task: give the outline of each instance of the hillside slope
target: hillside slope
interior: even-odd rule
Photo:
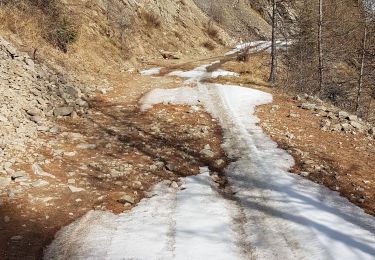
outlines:
[[[240,1],[236,7],[232,7],[231,1],[220,1],[215,4],[217,10],[214,15],[217,22],[210,22],[213,15],[207,8],[206,2],[187,0],[176,1],[164,0],[155,1],[137,0],[87,0],[83,1],[71,0],[54,0],[46,4],[42,1],[26,0],[28,1],[15,0],[17,1],[6,1],[0,8],[0,33],[7,39],[18,45],[36,59],[45,61],[60,71],[68,71],[85,75],[91,74],[95,77],[99,73],[116,70],[123,71],[158,59],[173,58],[206,54],[212,50],[232,45],[237,41],[240,34],[268,37],[271,29],[262,16],[252,9],[250,5]]]

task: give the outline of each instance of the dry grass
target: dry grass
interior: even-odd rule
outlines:
[[[208,35],[213,39],[217,39],[219,34],[219,32],[217,28],[211,23],[209,23],[206,29]]]
[[[21,1],[18,0],[9,2],[2,6],[1,11],[1,18],[2,24],[14,33],[18,34],[21,32],[34,33],[37,29],[37,35],[43,37],[46,41],[64,52],[68,52],[68,46],[76,40],[78,29],[71,19],[71,17],[66,15],[64,9],[59,0],[43,1],[42,2],[36,1]],[[27,31],[24,27],[27,22]]]
[[[144,10],[142,13],[142,16],[148,26],[154,28],[160,28],[162,23],[160,15],[159,15],[152,11],[148,11]]]
[[[215,49],[216,48],[215,44],[210,41],[206,41],[202,43],[202,46],[207,49],[211,51]]]

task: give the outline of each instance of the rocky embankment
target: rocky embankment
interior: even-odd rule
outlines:
[[[338,108],[334,106],[325,104],[323,101],[315,97],[306,94],[302,96],[296,96],[294,99],[297,101],[302,102],[299,106],[300,108],[312,111],[316,115],[322,118],[321,120],[320,127],[322,131],[344,132],[353,134],[362,133],[366,134],[370,138],[375,136],[375,126],[363,120],[357,116],[349,113]],[[290,116],[293,117],[292,113]]]
[[[38,134],[42,132],[58,132],[59,129],[54,122],[57,117],[75,117],[85,114],[89,104],[85,101],[88,91],[84,87],[76,82],[56,73],[44,65],[37,64],[25,53],[20,52],[13,47],[9,42],[0,37],[0,123],[0,177],[1,179],[0,184],[4,184],[19,177],[24,175],[20,173],[15,173],[12,169],[12,164],[25,162],[34,163],[34,158],[33,151],[38,148],[41,141],[38,138]]]
[[[314,96],[305,95],[295,96],[292,100],[289,96],[274,94],[275,102],[271,105],[263,106],[258,109],[258,114],[261,119],[261,126],[281,147],[289,152],[295,159],[296,163],[291,172],[293,172],[336,191],[371,214],[375,215],[375,192],[374,164],[373,157],[375,150],[375,129],[373,125],[354,115],[322,101]]]

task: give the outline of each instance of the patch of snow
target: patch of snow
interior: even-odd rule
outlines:
[[[160,67],[156,67],[158,68],[153,68],[145,70],[140,71],[140,74],[143,76],[149,76],[156,75],[160,73],[161,69]]]
[[[203,65],[189,71],[179,71],[181,70],[174,71],[168,74],[170,76],[177,76],[183,78],[194,79],[198,79],[202,77],[206,74],[207,74],[207,67],[210,65]]]
[[[217,70],[212,72],[211,74],[211,78],[217,78],[221,76],[226,77],[224,76],[229,77],[237,77],[240,75],[237,73],[233,72],[220,69]]]
[[[229,85],[201,83],[201,79],[207,76],[206,65],[188,72],[176,72],[172,74],[187,78],[186,84],[190,84],[193,79],[197,87],[183,87],[175,89],[155,89],[143,97],[140,102],[142,109],[146,109],[157,103],[187,104],[195,106],[200,104],[218,120],[224,131],[224,141],[223,148],[230,158],[238,158],[226,168],[226,176],[238,202],[236,205],[220,196],[209,184],[209,176],[206,168],[202,168],[199,176],[186,178],[182,191],[171,190],[164,185],[157,185],[156,196],[141,201],[132,211],[115,216],[105,212],[91,212],[79,220],[61,230],[46,251],[45,259],[236,259],[246,258],[265,259],[355,259],[373,260],[375,255],[375,219],[356,206],[325,187],[288,172],[289,168],[294,164],[293,158],[268,137],[257,124],[259,120],[254,114],[255,106],[272,102],[272,95],[253,89]],[[240,225],[242,231],[238,231],[235,225]]]
[[[199,94],[195,88],[187,87],[183,87],[176,89],[171,89],[170,91],[166,91],[163,89],[155,89],[143,96],[140,101],[141,106],[141,110],[145,110],[151,108],[153,105],[161,103],[168,104],[168,103],[175,104],[181,104],[198,105],[200,102],[199,98]]]
[[[269,41],[254,41],[252,42],[242,43],[238,45],[232,50],[226,53],[225,55],[231,55],[239,52],[247,48],[250,48],[250,53],[254,53],[262,51],[267,51],[269,54],[271,51],[271,44],[273,44]],[[283,41],[279,40],[277,41],[276,42],[276,47],[279,49],[283,49],[287,45],[291,45],[293,41]]]
[[[168,74],[170,76],[177,76],[179,77],[188,79],[188,81],[186,82],[198,81],[204,78],[217,78],[221,76],[225,76],[234,77],[239,76],[239,74],[234,72],[224,70],[220,69],[210,72],[207,71],[207,67],[208,67],[217,63],[218,62],[213,62],[212,64],[206,65],[201,66],[189,71],[174,71]]]
[[[375,220],[353,204],[326,188],[287,171],[293,164],[293,158],[283,150],[277,148],[277,144],[262,132],[261,128],[257,126],[259,120],[253,115],[255,106],[271,102],[273,96],[263,92],[246,88],[216,84],[199,84],[194,95],[199,96],[201,101],[212,115],[218,119],[225,132],[225,143],[223,147],[231,158],[241,158],[230,165],[226,171],[227,176],[239,200],[246,218],[244,228],[248,239],[253,247],[253,254],[259,259],[374,259],[375,251]],[[149,96],[153,103],[164,100],[161,95],[154,96]],[[180,96],[179,90],[174,89],[173,94]],[[191,105],[191,99],[186,103]],[[170,90],[164,90],[166,94]]]
[[[91,211],[81,218],[59,231],[51,245],[46,249],[44,259],[149,259],[238,259],[240,254],[236,241],[237,237],[232,228],[232,220],[230,206],[215,190],[211,188],[208,167],[202,167],[200,175],[184,178],[183,190],[177,192],[166,185],[160,184],[156,186],[150,199],[145,199],[129,212],[121,214],[117,216],[111,213],[99,211]]]

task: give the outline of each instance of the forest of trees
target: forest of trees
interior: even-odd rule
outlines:
[[[280,0],[276,3],[283,3],[287,2],[297,10],[296,20],[289,19],[277,12],[278,38],[285,38],[293,42],[286,52],[280,53],[279,57],[285,65],[278,67],[284,71],[278,83],[290,91],[315,95],[351,112],[355,112],[360,116],[370,121],[375,121],[375,1],[371,0],[317,0],[285,1]],[[295,30],[289,29],[293,26],[300,29]]]

